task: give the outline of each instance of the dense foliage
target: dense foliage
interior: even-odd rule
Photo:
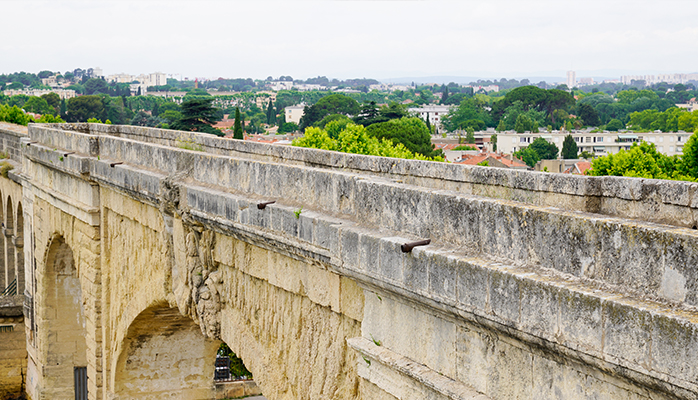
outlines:
[[[394,143],[389,139],[379,139],[368,133],[365,127],[343,120],[329,122],[325,129],[314,127],[309,127],[302,138],[295,139],[292,143],[293,146],[306,147],[357,154],[372,155],[388,157],[427,160],[444,161],[441,157],[430,158],[418,153],[414,153],[409,150],[401,143]]]
[[[432,158],[438,156],[442,156],[442,150],[434,150],[434,146],[431,142],[431,135],[426,125],[421,119],[414,117],[404,117],[399,119],[394,119],[369,125],[366,130],[370,135],[380,140],[388,139],[395,143],[400,143],[411,152],[420,154],[426,157]]]

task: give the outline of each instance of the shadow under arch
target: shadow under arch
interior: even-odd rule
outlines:
[[[212,398],[214,388],[213,379],[215,366],[213,361],[221,341],[207,338],[202,334],[199,326],[188,317],[182,316],[177,308],[171,308],[166,303],[153,306],[140,313],[132,322],[122,343],[114,374],[114,399],[159,399],[167,397],[178,398]]]
[[[81,286],[72,250],[65,242],[62,236],[54,236],[50,242],[46,255],[45,289],[46,304],[50,304],[52,310],[44,315],[44,324],[46,331],[42,336],[47,341],[48,359],[43,372],[45,376],[53,385],[50,389],[53,398],[74,398],[76,391],[86,395],[86,380],[87,354],[85,320],[85,313]],[[77,382],[72,378],[79,375],[84,377],[81,382]]]
[[[12,238],[14,234],[14,212],[11,197],[7,196],[5,199],[5,203],[3,227],[4,247],[5,273],[7,285],[16,278],[15,261],[15,254],[14,247],[12,243]]]

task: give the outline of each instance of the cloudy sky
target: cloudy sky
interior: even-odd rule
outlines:
[[[566,70],[577,70],[577,76],[617,76],[627,74],[698,72],[698,0],[627,1],[569,0],[391,1],[107,1],[0,1],[1,28],[0,43],[0,73],[101,67],[106,75],[121,72],[135,74],[158,71],[192,78],[292,76],[297,79],[321,75],[343,79],[355,77],[392,78],[411,76],[464,76],[485,78],[555,76],[563,77]]]

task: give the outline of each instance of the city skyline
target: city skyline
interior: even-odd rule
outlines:
[[[6,31],[23,33],[0,44],[0,73],[72,70],[76,68],[101,67],[106,75],[123,72],[133,74],[157,71],[189,77],[250,77],[258,79],[288,75],[300,80],[320,75],[341,79],[366,77],[380,80],[407,77],[454,76],[488,79],[554,77],[564,80],[567,70],[577,71],[576,77],[590,76],[612,78],[627,75],[697,72],[698,56],[688,51],[698,38],[698,29],[691,26],[698,14],[698,6],[689,1],[676,0],[660,2],[566,2],[540,1],[514,2],[378,1],[344,2],[317,1],[263,2],[258,3],[210,1],[197,2],[29,1],[1,1],[7,15],[23,16],[4,21]]]

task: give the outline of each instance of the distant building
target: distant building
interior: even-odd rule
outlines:
[[[576,72],[574,71],[567,71],[567,79],[566,83],[568,88],[571,89],[575,87],[576,85]]]
[[[290,90],[292,89],[294,85],[292,81],[273,81],[269,83],[269,88],[274,91],[286,90]]]
[[[453,162],[457,164],[468,165],[475,165],[482,164],[486,162],[487,166],[492,167],[518,169],[525,170],[529,169],[527,165],[521,161],[511,156],[500,153],[484,152],[483,153],[471,154],[464,154]]]
[[[510,154],[528,146],[536,139],[540,137],[557,146],[561,152],[564,137],[570,134],[576,142],[579,152],[586,151],[597,156],[603,156],[617,153],[622,149],[629,150],[633,143],[643,141],[655,144],[657,151],[670,156],[682,154],[683,147],[692,133],[688,132],[654,132],[644,133],[622,132],[598,132],[594,133],[585,131],[577,132],[570,132],[554,131],[550,133],[527,133],[519,134],[511,132],[501,132],[497,134],[497,147],[499,151]],[[480,136],[476,133],[476,139]]]
[[[304,113],[304,107],[306,106],[302,105],[291,106],[285,107],[285,119],[287,123],[292,122],[300,125],[300,121]]]
[[[274,104],[276,101],[276,92],[268,92],[258,92],[255,101],[256,106],[262,110],[266,112],[268,105],[270,99]]]
[[[456,106],[450,105],[424,105],[426,106],[410,108],[409,107],[408,112],[413,113],[421,119],[425,121],[428,115],[430,124],[441,129],[443,129],[442,123],[443,117],[447,115],[451,109]]]
[[[694,112],[692,111],[698,110],[698,103],[695,98],[691,98],[688,103],[684,104],[676,104],[677,107],[685,109],[689,112]]]
[[[691,74],[686,74],[676,73],[674,74],[644,75],[631,75],[621,76],[620,81],[624,84],[632,84],[633,81],[644,81],[646,85],[651,85],[659,83],[676,84],[684,84],[690,81],[698,81],[698,74],[695,73]]]
[[[580,78],[577,85],[582,86],[594,85],[594,79],[590,77],[585,77],[587,78]]]
[[[3,92],[5,96],[24,95],[31,96],[35,96],[39,97],[45,94],[51,93],[55,93],[62,99],[68,99],[72,98],[76,96],[76,92],[71,89],[28,89],[16,90],[10,89]]]

